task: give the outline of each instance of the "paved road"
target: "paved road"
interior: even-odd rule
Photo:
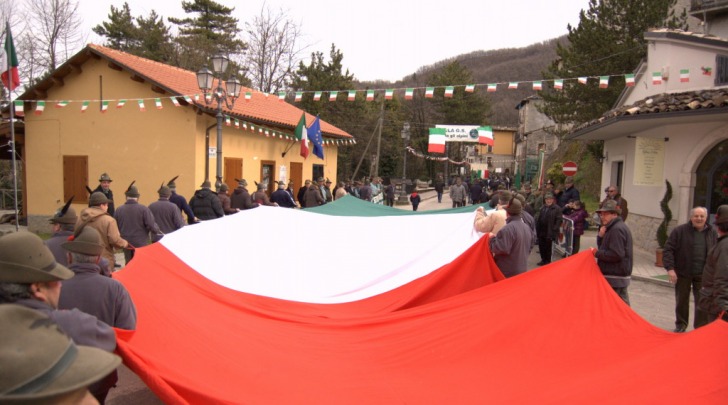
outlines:
[[[634,279],[629,289],[632,309],[649,323],[664,330],[672,330],[674,326],[674,292],[672,288],[657,284]],[[146,405],[160,404],[162,403],[144,384],[139,378],[126,367],[122,367],[120,371],[120,380],[117,388],[112,390],[106,404],[117,405],[133,404]],[[438,204],[436,198],[427,198],[420,205],[420,210],[429,210],[447,208],[451,206],[451,202],[446,194],[442,203]],[[541,259],[535,249],[529,258],[529,269],[537,268],[536,263]],[[408,206],[397,206],[402,209],[412,209]]]

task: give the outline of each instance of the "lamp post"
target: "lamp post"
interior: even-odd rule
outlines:
[[[407,152],[407,147],[409,142],[410,136],[410,122],[403,122],[403,128],[401,134],[405,148],[404,147],[403,170],[403,174],[401,186],[401,192],[398,198],[398,204],[407,204],[408,202],[406,191],[406,174]]]
[[[226,73],[229,63],[229,58],[222,54],[218,54],[211,58],[212,61],[213,71],[211,71],[205,66],[196,73],[197,77],[198,87],[203,91],[205,103],[208,105],[212,104],[213,100],[217,103],[217,112],[216,116],[217,122],[217,148],[216,181],[215,186],[219,188],[222,177],[222,138],[223,116],[223,104],[228,110],[232,109],[241,91],[241,84],[234,76],[224,82],[222,76]],[[213,90],[211,95],[208,99],[208,91]]]

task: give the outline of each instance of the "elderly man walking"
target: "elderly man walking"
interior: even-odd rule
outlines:
[[[139,203],[138,199],[140,195],[136,186],[132,183],[125,192],[126,198],[126,202],[122,206],[118,207],[114,215],[119,227],[120,234],[125,239],[135,248],[140,248],[149,244],[150,236],[150,232],[154,238],[159,238],[162,234],[154,219],[154,216],[149,208]],[[128,264],[134,256],[134,249],[124,249],[125,262]]]
[[[109,202],[102,192],[93,192],[89,199],[89,207],[83,209],[77,222],[75,228],[77,229],[82,226],[90,226],[96,229],[101,236],[105,248],[102,255],[108,262],[108,267],[104,273],[109,276],[114,270],[115,264],[114,248],[126,248],[130,245],[126,240],[121,237],[117,222],[107,211]]]
[[[597,210],[602,224],[598,231],[597,240],[598,249],[594,251],[598,266],[612,288],[626,304],[630,306],[628,287],[630,283],[633,264],[633,242],[631,232],[620,216],[620,210],[615,200],[608,200]]]
[[[490,233],[491,238],[489,241],[490,247],[496,263],[505,277],[512,277],[527,271],[527,263],[530,252],[533,245],[533,235],[531,227],[524,222],[521,216],[522,212],[522,205],[519,199],[513,198],[504,209],[507,214],[506,225],[496,234]]]
[[[675,311],[676,319],[674,332],[685,332],[687,328],[689,319],[689,305],[691,289],[696,303],[693,322],[694,329],[707,324],[707,314],[696,305],[699,300],[699,292],[702,286],[702,275],[708,252],[715,246],[717,237],[711,225],[707,224],[707,209],[703,207],[696,207],[691,210],[690,222],[677,226],[671,233],[663,249],[663,264],[671,283],[675,285],[675,298],[676,304]]]

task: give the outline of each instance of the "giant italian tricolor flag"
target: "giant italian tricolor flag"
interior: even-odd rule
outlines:
[[[296,210],[264,206],[184,228],[147,247],[138,249],[133,262],[113,276],[127,287],[138,309],[137,331],[118,331],[118,350],[126,362],[166,404],[358,404],[667,403],[723,404],[728,395],[728,323],[716,322],[692,332],[677,335],[654,327],[638,316],[616,296],[599,271],[589,251],[505,280],[491,258],[486,237],[472,231],[473,213],[459,209],[419,215],[388,207],[369,209],[351,196],[312,210]],[[664,386],[665,375],[680,375],[680,389]]]

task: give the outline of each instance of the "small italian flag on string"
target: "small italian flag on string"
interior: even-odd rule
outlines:
[[[374,91],[372,90],[367,90],[366,97],[366,101],[373,101],[374,99]]]
[[[387,100],[391,100],[393,97],[394,89],[386,89],[385,92],[385,99]]]
[[[407,88],[405,91],[405,100],[409,100],[413,99],[414,88]]]
[[[508,89],[517,89],[519,83],[517,82],[509,82]]]
[[[578,83],[583,84],[587,84],[587,82],[588,78],[586,77],[578,77]]]
[[[434,87],[426,87],[425,97],[428,98],[433,98],[434,96]]]
[[[187,103],[192,104],[193,102],[192,98],[186,95],[184,96],[183,97],[183,98]]]
[[[555,79],[554,82],[554,89],[561,90],[563,89],[563,79]]]
[[[329,101],[336,101],[338,95],[338,91],[331,91],[329,95]]]
[[[533,84],[533,90],[542,90],[542,82],[540,81],[534,81]]]
[[[65,100],[60,100],[62,101],[58,101],[55,107],[57,108],[61,108],[66,107],[69,103],[69,101]]]
[[[446,86],[444,96],[448,98],[452,98],[454,93],[454,86]]]
[[[302,99],[303,92],[301,91],[299,91],[295,93],[295,102],[300,102]]]
[[[318,101],[320,100],[322,96],[322,92],[320,91],[316,91],[314,94],[314,101]]]
[[[178,97],[169,97],[170,101],[172,102],[175,107],[180,107],[180,104],[177,98]]]
[[[348,101],[355,101],[356,94],[356,90],[349,90],[348,93]]]
[[[90,101],[89,101],[85,100],[87,101],[83,101],[81,107],[81,111],[82,113],[88,110],[89,104],[90,106]]]
[[[658,85],[662,84],[662,73],[660,72],[653,72],[652,75],[652,84],[654,85]]]
[[[609,76],[600,76],[599,83],[599,88],[608,88],[609,80]]]
[[[252,97],[252,92],[246,92],[244,97],[246,101],[250,101]]]
[[[469,84],[465,86],[465,92],[474,92],[475,90],[475,85],[473,84]]]
[[[24,115],[24,102],[21,100],[15,100],[14,103],[15,111],[15,115],[19,117],[23,117]]]
[[[493,83],[487,85],[487,92],[496,92],[497,90],[497,84]]]
[[[282,91],[280,92],[278,92],[278,97],[281,102],[285,100],[286,93]]]
[[[196,102],[200,100],[200,95],[198,94],[194,94],[194,101],[196,101]]]
[[[141,112],[145,112],[146,110],[145,106],[144,101],[143,99],[138,99],[138,105],[139,109]]]
[[[41,115],[43,112],[45,108],[45,101],[37,101],[37,105],[35,111],[35,115]]]
[[[161,98],[155,98],[155,106],[157,109],[161,109],[163,108]]]
[[[104,99],[101,103],[101,112],[104,113],[109,110],[108,109],[109,101],[105,100]]]
[[[628,87],[634,87],[635,85],[635,74],[625,74],[625,85]]]
[[[122,99],[117,102],[116,108],[123,108],[127,101],[126,99]]]
[[[240,127],[240,121],[238,119],[234,119],[234,125],[236,129],[239,129]]]
[[[680,82],[689,82],[689,78],[690,74],[689,73],[689,69],[681,69],[680,72]]]
[[[228,116],[226,116],[225,119],[225,125],[227,126],[231,126],[231,118]]]

